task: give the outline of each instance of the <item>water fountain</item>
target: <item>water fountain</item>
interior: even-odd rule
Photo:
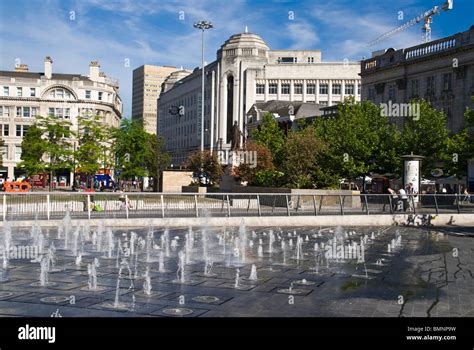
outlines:
[[[240,287],[239,283],[240,277],[240,269],[237,268],[236,271],[234,286],[234,288],[238,288]]]
[[[268,250],[269,254],[272,254],[273,250],[273,244],[275,239],[274,236],[273,230],[270,230],[269,233],[269,245]]]
[[[93,262],[88,264],[87,266],[88,278],[88,289],[93,291],[97,291],[98,290],[97,281],[97,272],[96,268],[99,267],[99,262],[97,258],[94,258]]]
[[[185,283],[185,253],[181,250],[178,254],[178,268],[176,273],[177,275],[177,279],[174,281],[180,283]]]
[[[243,220],[242,219],[239,229],[239,238],[240,248],[239,246],[241,262],[244,263],[246,262],[246,253],[247,241],[246,228]]]
[[[109,227],[108,226],[106,233],[106,250],[107,254],[105,258],[109,259],[113,259],[114,241],[114,235],[112,229]]]
[[[299,295],[306,294],[311,290],[299,288],[294,288],[294,282],[291,282],[289,287],[287,288],[276,289],[278,293],[287,294],[291,294],[289,295],[295,294]]]
[[[263,248],[262,244],[259,244],[258,248],[258,252],[257,253],[258,257],[263,257]]]
[[[152,294],[152,290],[151,279],[149,273],[149,267],[147,267],[146,270],[144,278],[143,291],[144,294],[148,296],[151,296]]]
[[[44,255],[41,260],[40,267],[40,271],[39,282],[35,282],[31,285],[34,286],[38,286],[45,287],[57,285],[53,282],[49,282],[49,275],[50,261],[48,255]]]
[[[2,266],[5,271],[7,270],[9,263],[9,258],[11,247],[11,240],[12,242],[11,233],[11,226],[10,222],[6,222],[4,223],[3,232],[3,261]]]
[[[216,274],[212,273],[213,262],[211,258],[209,257],[207,257],[205,261],[204,268],[204,275],[209,277],[216,276]]]
[[[164,253],[161,249],[159,256],[159,267],[158,271],[161,273],[163,273],[167,272],[164,265]]]
[[[80,252],[75,259],[75,265],[80,267],[82,263],[82,255]]]
[[[135,301],[134,284],[133,280],[132,273],[128,259],[130,257],[130,253],[129,242],[127,238],[126,234],[123,234],[123,241],[119,238],[117,243],[118,243],[117,255],[121,251],[121,260],[118,273],[115,294],[114,303],[108,302],[102,304],[102,308],[107,308],[123,310],[133,310],[135,306]],[[126,292],[131,291],[131,303],[125,303],[120,301],[120,289],[121,281],[125,278],[131,282]]]
[[[297,237],[296,250],[296,260],[299,261],[301,260],[303,256],[302,252],[302,248],[303,238],[300,236]]]
[[[254,264],[252,264],[251,268],[251,272],[249,277],[248,279],[253,281],[257,281],[258,280],[257,273],[256,265]]]
[[[170,256],[170,252],[169,233],[169,229],[167,228],[166,227],[161,237],[161,246],[162,250],[164,250],[166,258]]]
[[[192,246],[193,246],[192,229],[191,232],[186,233],[185,236],[185,248],[186,264],[188,264],[191,262]]]

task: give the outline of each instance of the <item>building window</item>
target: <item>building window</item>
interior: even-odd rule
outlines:
[[[354,84],[349,84],[345,85],[345,94],[350,95],[354,95]]]
[[[36,107],[32,107],[31,110],[31,115],[32,117],[36,117],[38,114],[38,108]]]
[[[295,57],[280,57],[278,60],[279,63],[297,63],[297,58]]]
[[[23,107],[23,117],[28,118],[30,117],[30,108],[28,107]]]
[[[322,95],[327,95],[328,93],[328,84],[321,84],[320,86],[319,93]]]
[[[1,130],[1,135],[4,136],[9,136],[9,125],[7,124],[0,124]]]
[[[9,88],[8,86],[4,86],[3,90],[4,96],[9,96]]]
[[[395,86],[394,84],[390,84],[388,88],[388,100],[394,102],[395,102]]]
[[[281,87],[281,94],[287,95],[290,94],[290,84],[282,84]]]
[[[73,98],[73,96],[69,90],[60,88],[56,88],[49,91],[49,97],[52,99],[69,99]]]
[[[277,94],[277,90],[278,88],[277,84],[269,84],[269,94]]]
[[[426,91],[426,95],[434,95],[436,90],[435,81],[435,76],[430,76],[432,77],[427,77]]]
[[[22,150],[21,146],[15,146],[15,161],[19,161],[21,160]]]
[[[17,97],[22,97],[23,95],[23,91],[22,87],[17,87]]]
[[[98,92],[98,100],[102,101],[103,93],[104,92]]]
[[[452,74],[450,73],[445,73],[447,74],[443,74],[443,91],[451,91],[452,85]]]
[[[87,99],[91,99],[91,92],[90,90],[86,90],[85,93],[85,98]]]
[[[375,99],[375,91],[374,87],[369,87],[368,90],[368,99],[372,101],[376,100]]]
[[[30,95],[31,97],[35,97],[36,95],[36,88],[30,88]]]
[[[16,117],[21,117],[22,115],[22,107],[16,107]]]
[[[55,114],[54,108],[49,108],[48,111],[48,115],[50,116],[54,116]]]
[[[0,106],[0,117],[5,116],[5,117],[9,116],[10,112],[10,107],[6,106]]]
[[[359,96],[361,93],[361,85],[359,82],[357,86],[358,86],[357,89],[358,89],[357,92]]]
[[[339,95],[341,94],[341,85],[339,84],[335,84],[333,85],[332,86],[332,94]]]
[[[295,85],[294,86],[294,93],[297,94],[302,94],[303,88],[302,84],[297,84]]]
[[[265,92],[265,85],[263,84],[257,84],[256,87],[256,94],[264,94]]]
[[[316,86],[313,84],[308,84],[306,87],[306,93],[310,95],[314,95],[316,90]]]
[[[0,152],[2,156],[2,159],[8,159],[8,146],[1,146],[0,148]]]
[[[16,127],[16,135],[17,137],[21,137],[25,136],[26,132],[27,132],[29,127],[28,125],[24,125],[18,124]]]
[[[308,63],[314,63],[314,57],[308,57]]]
[[[411,81],[411,91],[412,97],[420,95],[419,94],[419,81],[416,79],[412,80]]]

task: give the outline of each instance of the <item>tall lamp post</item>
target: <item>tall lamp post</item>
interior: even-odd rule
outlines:
[[[212,23],[207,21],[199,21],[193,24],[194,28],[200,29],[202,32],[202,43],[201,47],[202,61],[201,60],[202,66],[202,78],[201,101],[201,126],[200,130],[201,136],[201,143],[200,148],[202,153],[204,150],[204,99],[204,86],[205,82],[204,65],[204,31],[213,28]]]

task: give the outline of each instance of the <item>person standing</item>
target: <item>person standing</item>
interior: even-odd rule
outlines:
[[[403,204],[403,211],[406,211],[408,208],[408,197],[405,190],[406,189],[400,188],[398,192],[400,198]]]

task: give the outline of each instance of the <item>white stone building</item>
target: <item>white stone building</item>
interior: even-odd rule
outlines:
[[[254,103],[274,100],[304,102],[313,102],[325,106],[331,106],[341,102],[347,96],[354,96],[356,100],[360,100],[360,64],[356,62],[322,62],[320,50],[271,50],[259,35],[247,33],[234,34],[225,42],[217,52],[217,59],[205,67],[205,95],[204,142],[206,150],[220,148],[229,149],[231,141],[231,130],[234,120],[238,122],[240,130],[245,131],[247,114]],[[185,161],[189,153],[200,148],[201,98],[201,69],[195,69],[193,73],[183,74],[177,79],[175,71],[168,79],[174,83],[166,82],[158,101],[158,110],[157,133],[164,137],[167,151],[171,152],[174,164],[178,165]]]
[[[3,167],[0,171],[2,177],[16,178],[22,172],[15,167],[21,159],[21,144],[23,136],[31,125],[35,123],[35,116],[44,116],[53,114],[71,121],[73,130],[77,130],[77,116],[85,114],[99,115],[103,117],[103,121],[106,125],[118,127],[122,117],[122,103],[119,93],[118,82],[108,78],[100,69],[99,62],[91,61],[89,68],[89,75],[53,73],[53,62],[50,57],[46,57],[44,63],[44,72],[28,72],[28,65],[22,64],[16,66],[14,71],[0,71],[0,136],[5,143],[1,150],[3,157]],[[73,174],[65,174],[68,185]]]

